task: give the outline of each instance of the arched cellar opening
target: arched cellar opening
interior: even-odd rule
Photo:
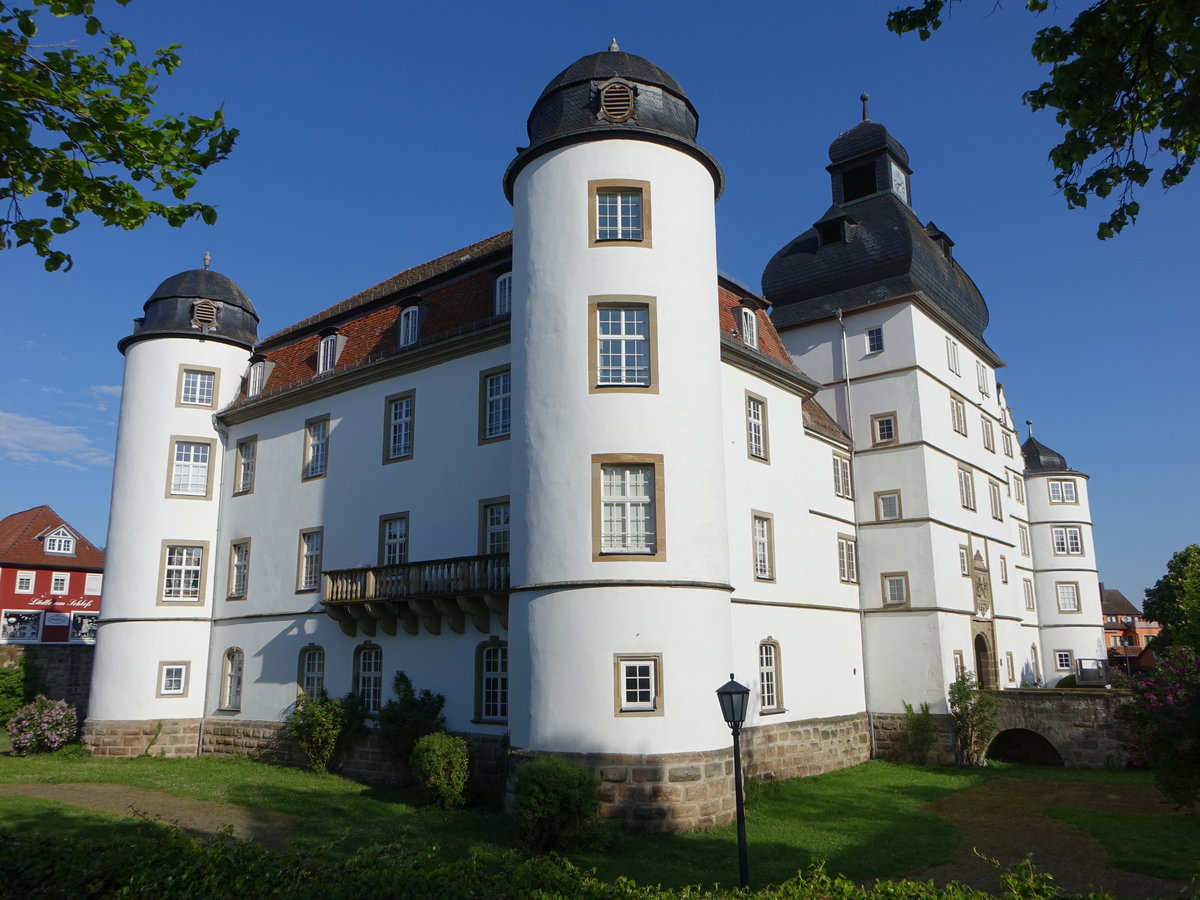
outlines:
[[[987,759],[1032,765],[1064,767],[1064,762],[1059,752],[1047,739],[1037,732],[1021,728],[1003,730],[993,739],[986,753]]]

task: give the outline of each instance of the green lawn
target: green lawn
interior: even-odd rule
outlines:
[[[923,804],[996,778],[1038,778],[1113,784],[1151,784],[1147,773],[1039,769],[1006,765],[975,769],[943,769],[874,762],[813,778],[748,786],[747,827],[755,885],[782,881],[819,859],[827,860],[827,871],[860,881],[903,875],[946,860],[958,844],[953,826],[920,808]],[[367,786],[332,775],[319,775],[238,758],[101,760],[53,755],[23,758],[0,755],[0,783],[107,782],[288,813],[301,819],[294,835],[299,849],[340,859],[371,845],[405,840],[439,847],[443,854],[461,856],[472,846],[483,846],[485,854],[516,845],[513,823],[495,811],[472,809],[450,813],[423,807],[413,793]],[[568,855],[574,862],[608,880],[624,874],[642,884],[736,884],[736,835],[732,826],[705,832],[676,835],[634,835],[608,828],[594,828],[585,847]],[[1167,877],[1191,877],[1187,854],[1200,844],[1200,820],[1169,816],[1095,815],[1074,810],[1050,812],[1098,837],[1111,851],[1116,865]],[[0,829],[28,835],[111,836],[112,830],[152,827],[144,823],[29,798],[0,796]]]

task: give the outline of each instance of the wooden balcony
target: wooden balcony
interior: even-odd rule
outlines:
[[[407,564],[324,571],[324,606],[327,614],[337,622],[344,633],[352,637],[360,633],[373,638],[380,627],[386,635],[396,635],[398,626],[416,636],[422,623],[429,634],[440,634],[444,623],[453,633],[464,634],[468,618],[480,633],[491,633],[491,616],[496,616],[500,627],[506,629],[509,591],[509,554],[494,554],[406,563]]]

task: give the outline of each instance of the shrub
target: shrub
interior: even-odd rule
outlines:
[[[529,762],[518,771],[515,795],[516,817],[521,840],[529,848],[536,851],[554,850],[568,845],[597,814],[599,809],[599,780],[583,765],[557,757],[543,757]]]
[[[310,769],[321,773],[325,772],[332,758],[345,724],[342,705],[339,700],[329,698],[322,692],[312,698],[305,696],[298,698],[293,709],[284,722],[284,734],[298,746],[308,760]]]
[[[19,657],[12,665],[0,667],[0,726],[4,726],[21,707],[33,701],[39,692],[39,680],[35,667]]]
[[[54,751],[76,740],[78,735],[78,718],[75,708],[64,700],[51,700],[39,694],[33,702],[23,707],[9,720],[7,726],[13,752],[21,756]]]
[[[422,736],[417,740],[410,758],[410,767],[418,782],[428,790],[442,808],[447,809],[462,805],[464,790],[469,776],[469,758],[467,742],[464,738],[444,732],[436,732]]]
[[[902,750],[918,765],[925,765],[935,738],[933,724],[928,702],[921,702],[919,712],[915,711],[912,705],[902,701],[905,710],[906,726],[900,741]]]
[[[987,747],[997,730],[1000,707],[1000,700],[989,692],[980,691],[972,673],[963,671],[949,687],[949,699],[950,713],[956,725],[955,744],[956,757],[960,766],[987,765],[984,756]]]
[[[404,762],[408,760],[418,739],[425,735],[445,730],[445,720],[442,710],[446,697],[423,688],[417,695],[408,676],[403,671],[396,671],[393,682],[393,690],[397,699],[389,699],[379,713],[380,740],[384,753],[395,762]]]
[[[1161,792],[1180,807],[1195,808],[1200,802],[1200,655],[1185,647],[1174,647],[1160,654],[1157,668],[1134,679],[1131,699],[1118,708],[1116,715],[1124,730],[1123,738],[1133,763],[1150,767]]]

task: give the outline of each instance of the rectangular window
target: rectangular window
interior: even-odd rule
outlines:
[[[1059,526],[1051,528],[1054,553],[1058,555],[1081,555],[1083,551],[1081,529],[1077,527]]]
[[[908,576],[906,572],[897,573],[883,573],[881,577],[883,601],[885,606],[893,606],[906,605],[909,599],[908,588]]]
[[[12,642],[35,642],[40,640],[42,621],[42,611],[12,610],[4,610],[0,622],[0,640]]]
[[[395,566],[404,564],[407,560],[408,520],[408,513],[383,516],[380,520],[380,540],[379,557],[380,565],[387,566]]]
[[[754,309],[747,307],[742,307],[740,314],[741,321],[740,325],[741,329],[742,343],[746,346],[752,349],[758,349],[758,324],[756,312]]]
[[[762,461],[769,461],[769,456],[767,426],[767,404],[765,398],[746,392],[746,409],[747,453],[750,458]]]
[[[507,644],[496,639],[482,645],[479,654],[479,715],[481,719],[491,721],[503,721],[507,719],[508,711],[508,671]]]
[[[848,499],[853,499],[853,487],[851,475],[851,465],[850,458],[833,453],[833,474],[835,495]]]
[[[1056,670],[1061,671],[1072,671],[1073,653],[1069,650],[1053,650],[1055,660]]]
[[[99,617],[97,613],[75,612],[71,616],[70,637],[71,642],[94,644],[98,627],[98,621]]]
[[[493,501],[484,501],[481,506],[481,552],[486,555],[510,553],[510,505],[507,499]]]
[[[1022,524],[1018,526],[1019,549],[1022,556],[1030,556],[1030,541],[1028,527]]]
[[[162,562],[162,591],[161,602],[166,603],[199,603],[202,599],[205,570],[206,544],[193,545],[164,543]]]
[[[1076,484],[1074,480],[1048,480],[1049,499],[1051,503],[1060,503],[1073,504],[1077,502]]]
[[[968,546],[964,545],[959,545],[959,552],[960,574],[965,577],[971,577],[970,551]]]
[[[884,348],[884,344],[883,331],[882,327],[868,328],[866,332],[867,342],[867,353],[873,353],[881,352]]]
[[[966,509],[974,511],[976,506],[973,482],[973,473],[969,469],[958,468],[958,476],[961,506]]]
[[[845,583],[858,583],[856,556],[856,542],[852,537],[839,535],[838,540],[838,554],[839,580]]]
[[[896,414],[892,412],[883,414],[876,414],[871,417],[872,427],[873,445],[878,446],[896,443],[898,439],[898,432]]]
[[[1008,570],[1007,559],[1005,555],[1000,555],[999,559],[1001,579],[1002,583],[1008,583],[1009,579]]]
[[[210,408],[214,406],[216,388],[217,384],[217,371],[213,369],[194,368],[181,366],[179,373],[177,401],[177,406],[193,406]]]
[[[981,416],[981,427],[985,449],[991,452],[995,453],[995,447],[994,430],[992,421],[985,416]]]
[[[246,596],[248,584],[248,574],[250,558],[250,540],[231,543],[229,586],[228,596],[232,598],[242,599]]]
[[[257,451],[257,437],[251,437],[237,441],[236,451],[235,493],[239,494],[253,492]]]
[[[959,650],[953,650],[953,662],[955,677],[957,679],[963,677],[965,673],[965,666],[963,653]]]
[[[650,184],[646,181],[623,181],[600,180],[588,182],[591,205],[590,246],[616,243],[650,247],[651,232],[650,225]]]
[[[966,407],[964,401],[951,395],[950,401],[952,417],[952,425],[954,430],[963,435],[967,435]]]
[[[177,697],[186,696],[188,691],[188,677],[189,665],[185,662],[160,662],[157,697]]]
[[[752,517],[752,533],[754,564],[754,573],[756,580],[774,580],[773,559],[774,555],[773,544],[773,517],[767,513],[753,512]]]
[[[378,647],[361,647],[357,654],[357,682],[355,692],[362,702],[364,709],[368,714],[375,715],[379,713],[381,706],[383,666],[382,662],[382,649]]]
[[[900,491],[875,492],[875,506],[877,519],[882,521],[902,519],[901,496]]]
[[[1056,583],[1056,591],[1059,611],[1066,613],[1076,613],[1080,611],[1079,598],[1079,591],[1077,583]]]
[[[499,276],[494,283],[494,296],[493,313],[497,316],[511,315],[512,273],[510,272]]]
[[[209,466],[213,447],[212,442],[180,439],[173,439],[172,448],[173,462],[169,495],[205,498],[209,496]]]
[[[247,396],[251,398],[257,397],[262,392],[266,378],[266,366],[264,362],[259,361],[251,364],[249,372],[249,378],[247,390]]]
[[[297,591],[312,591],[319,590],[320,586],[322,559],[323,529],[317,529],[300,531],[299,548],[299,559],[297,581]]]
[[[998,482],[993,481],[989,481],[989,491],[991,515],[995,520],[1003,520],[1001,501],[1000,486]]]
[[[594,383],[598,386],[648,386],[652,383],[651,354],[651,329],[652,311],[650,305],[613,305],[596,303],[595,311]]]
[[[1015,500],[1019,503],[1024,504],[1025,500],[1025,493],[1023,479],[1017,475],[1013,475],[1012,480],[1015,497]]]
[[[958,343],[948,336],[946,339],[946,346],[948,369],[956,375],[960,374],[958,347]]]
[[[1006,662],[1007,678],[1008,682],[1015,683],[1016,679],[1015,674],[1015,667],[1013,653],[1010,651],[1006,651],[1005,658]]]
[[[244,667],[244,654],[240,649],[232,648],[227,650],[223,658],[223,668],[221,708],[231,710],[240,710],[242,699],[242,690]]]
[[[323,648],[315,645],[309,645],[302,650],[300,657],[300,688],[304,695],[310,699],[315,698],[324,693],[324,667],[325,657]]]
[[[32,571],[18,571],[16,575],[14,593],[31,594],[34,592],[34,588],[36,573]]]
[[[64,595],[69,592],[69,573],[53,572],[51,580],[51,594]]]
[[[1023,579],[1023,595],[1026,610],[1035,610],[1035,599],[1034,586],[1031,579]]]
[[[482,372],[480,376],[480,403],[479,442],[484,443],[509,438],[511,429],[512,380],[510,370],[506,367]]]
[[[781,682],[779,660],[779,644],[773,640],[767,640],[760,643],[759,648],[759,662],[761,711],[782,711]]]
[[[615,656],[615,713],[620,714],[662,714],[661,695],[662,691],[661,655],[654,654],[637,656]]]
[[[329,430],[329,418],[325,417],[310,420],[305,423],[305,445],[303,479],[311,479],[325,476],[327,471]]]
[[[385,401],[384,463],[409,459],[413,456],[414,435],[415,393],[412,391],[388,397]]]
[[[990,396],[990,378],[988,369],[982,361],[977,361],[977,382],[980,393],[985,396]]]
[[[398,342],[401,348],[415,344],[419,338],[421,315],[421,306],[411,306],[402,310],[399,320],[398,329]]]
[[[593,559],[665,559],[665,547],[663,497],[663,468],[661,455],[601,454],[592,456],[593,478]]]
[[[1013,442],[1011,434],[1006,431],[1002,431],[1002,448],[1005,455],[1011,458],[1013,455]]]

